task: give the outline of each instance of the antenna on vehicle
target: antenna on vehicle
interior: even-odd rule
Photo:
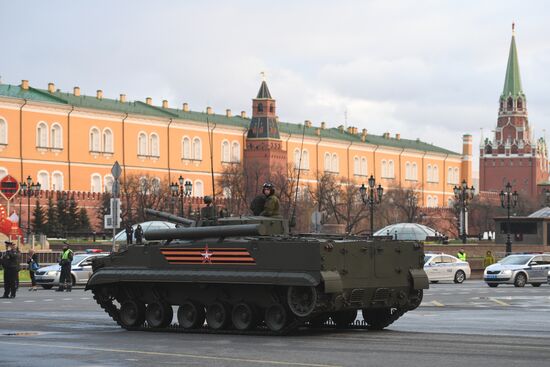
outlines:
[[[214,172],[213,163],[213,132],[216,127],[216,126],[215,122],[211,130],[210,125],[209,119],[207,114],[206,121],[207,122],[208,138],[209,145],[210,161],[211,180],[212,186],[212,202],[214,206],[214,208],[216,207],[215,186]],[[214,210],[215,214],[215,218],[217,218],[217,210]]]
[[[295,216],[298,196],[299,184],[300,183],[301,165],[303,152],[303,148],[305,135],[306,123],[304,123],[303,127],[299,158],[298,165],[298,173],[297,177],[295,194],[292,212],[289,225],[291,226],[289,227],[294,227],[296,224],[296,218]]]

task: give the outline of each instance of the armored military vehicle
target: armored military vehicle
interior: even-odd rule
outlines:
[[[422,299],[424,289],[428,288],[428,279],[423,269],[424,252],[422,243],[390,240],[371,240],[361,237],[311,234],[289,235],[287,220],[257,216],[221,218],[215,226],[185,227],[145,232],[146,243],[142,245],[131,245],[109,256],[96,259],[93,263],[93,274],[85,288],[92,291],[97,302],[120,326],[129,330],[153,330],[166,329],[193,332],[246,332],[283,334],[301,327],[355,327],[357,314],[360,309],[365,327],[382,330],[407,312],[418,307]],[[172,324],[174,306],[177,306],[177,324]]]

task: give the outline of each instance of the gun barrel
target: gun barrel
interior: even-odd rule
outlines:
[[[245,224],[241,225],[234,225],[212,226],[185,228],[174,228],[158,230],[150,230],[145,233],[145,239],[149,241],[154,240],[165,240],[184,239],[188,240],[195,239],[229,237],[258,236],[266,234],[266,230],[262,224]]]
[[[152,209],[145,209],[145,213],[156,217],[164,219],[168,221],[186,225],[192,226],[196,223],[194,222],[196,221],[185,218],[184,218],[168,213]]]

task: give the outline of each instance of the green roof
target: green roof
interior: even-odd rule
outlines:
[[[511,96],[516,97],[523,94],[521,83],[520,73],[517,50],[515,40],[515,36],[513,33],[510,48],[504,86],[502,96],[505,97]]]
[[[119,100],[106,98],[99,99],[95,97],[82,95],[78,97],[71,93],[66,93],[58,91],[51,93],[46,90],[29,87],[29,89],[23,89],[19,86],[0,84],[0,96],[30,100],[105,111],[157,117],[162,118],[170,118],[200,122],[239,127],[245,130],[249,127],[250,119],[237,116],[228,117],[220,114],[208,114],[204,112],[185,111],[172,108],[164,108],[147,104],[139,101],[129,102],[120,102]],[[402,148],[443,154],[460,155],[460,154],[419,140],[399,139],[368,134],[364,143],[397,148]],[[362,144],[361,134],[354,134],[335,128],[320,129],[320,137],[327,139],[340,140]],[[304,131],[304,125],[286,122],[279,122],[279,132],[299,137]],[[318,127],[305,127],[305,136],[318,137],[316,131]]]

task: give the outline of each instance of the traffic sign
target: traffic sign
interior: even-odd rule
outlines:
[[[120,178],[122,171],[120,164],[118,162],[116,160],[112,167],[111,172],[115,180],[117,180]]]
[[[12,176],[8,175],[6,176],[0,180],[0,193],[9,201],[12,197],[16,195],[19,190],[19,184],[17,180]]]

